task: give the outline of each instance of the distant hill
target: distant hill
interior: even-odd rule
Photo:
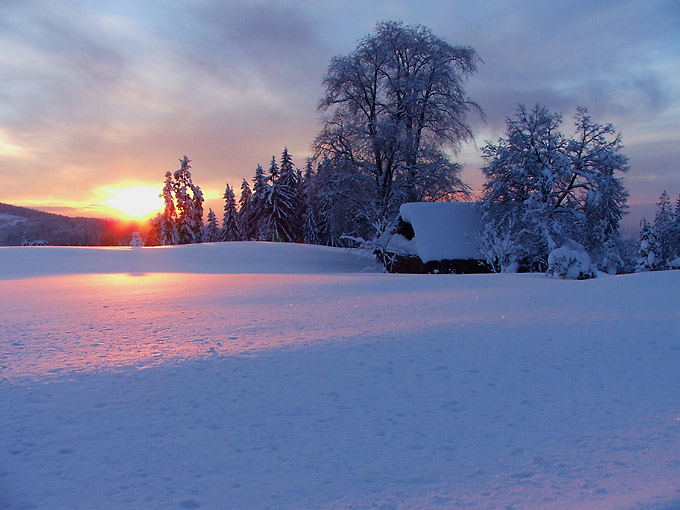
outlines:
[[[108,246],[125,245],[129,243],[132,233],[137,228],[111,219],[106,219],[75,217],[70,217],[12,205],[0,203],[0,246],[21,245],[24,235],[30,242],[44,241],[51,245],[68,246]]]

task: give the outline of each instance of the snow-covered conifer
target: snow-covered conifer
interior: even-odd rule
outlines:
[[[311,158],[307,158],[304,172],[299,180],[302,198],[304,198],[302,211],[303,223],[303,241],[308,244],[320,244],[321,240],[320,231],[316,211],[318,206],[318,202],[316,194],[315,175]]]
[[[159,240],[161,245],[174,245],[179,244],[179,237],[177,227],[177,218],[174,197],[173,174],[168,170],[165,175],[165,183],[161,195],[164,200],[165,207],[162,215],[159,220]]]
[[[156,246],[161,245],[161,235],[163,219],[163,213],[159,213],[150,220],[150,227],[145,236],[145,246]]]
[[[269,174],[268,178],[272,183],[276,181],[278,179],[279,175],[279,168],[275,156],[272,156],[269,169],[268,170]]]
[[[179,239],[179,244],[183,244],[200,243],[202,239],[203,223],[203,205],[204,199],[200,187],[193,183],[190,170],[190,161],[186,155],[180,161],[182,166],[174,172],[174,181],[173,186],[175,195],[177,214],[177,228]]]
[[[221,240],[226,241],[236,241],[241,240],[241,238],[238,213],[237,212],[235,196],[232,188],[227,183],[225,190],[224,197],[225,201],[221,235]]]
[[[278,192],[280,215],[281,218],[286,218],[279,227],[280,232],[283,233],[286,241],[300,241],[302,237],[302,217],[304,202],[301,196],[301,182],[299,172],[295,167],[293,163],[292,158],[286,146],[282,154],[280,172],[279,177],[275,184],[280,188]]]
[[[267,189],[266,206],[264,216],[264,224],[268,238],[267,240],[288,242],[293,241],[295,237],[294,224],[294,217],[292,216],[294,196],[292,188],[278,179]]]
[[[247,180],[243,179],[241,186],[241,194],[239,199],[238,218],[238,222],[240,229],[240,236],[242,240],[253,240],[255,237],[250,226],[249,218],[252,206],[252,192]]]
[[[248,238],[254,240],[264,240],[269,237],[264,224],[264,219],[268,208],[267,199],[269,192],[269,185],[263,169],[258,163],[253,180],[253,185],[250,211],[247,226],[242,226],[249,233]]]
[[[680,254],[680,225],[679,225],[671,203],[670,197],[666,191],[663,191],[657,204],[657,210],[652,230],[658,244],[658,268],[662,269],[671,268],[671,264]]]
[[[302,176],[302,182],[306,185],[311,182],[314,174],[313,163],[313,158],[307,158],[306,160],[304,172]],[[679,201],[680,203],[680,196]]]
[[[652,226],[643,218],[641,221],[641,230],[639,238],[639,250],[640,256],[637,270],[641,271],[658,270],[661,266],[661,249],[656,235]]]
[[[307,207],[305,214],[304,212],[303,235],[303,239],[305,243],[310,244],[320,244],[319,228],[317,223],[316,216],[312,207]]]
[[[287,147],[284,147],[281,158],[280,173],[281,175],[294,173],[294,166],[291,155],[289,152]],[[275,166],[275,161],[273,157],[272,162]],[[270,171],[271,174],[271,168]]]
[[[220,231],[217,222],[216,215],[210,207],[207,217],[207,221],[204,228],[202,242],[220,242]]]

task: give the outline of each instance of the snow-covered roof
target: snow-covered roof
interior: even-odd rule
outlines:
[[[424,262],[443,260],[472,259],[483,259],[478,249],[473,244],[476,233],[481,230],[481,215],[475,202],[421,202],[403,204],[400,209],[400,216],[406,222],[410,223],[416,236],[408,243],[410,251],[416,255]]]

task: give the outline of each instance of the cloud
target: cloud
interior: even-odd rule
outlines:
[[[670,163],[680,159],[680,148],[670,142],[680,138],[679,10],[672,1],[573,2],[563,3],[490,1],[482,4],[435,1],[424,7],[421,1],[292,1],[213,0],[88,2],[31,0],[3,3],[0,30],[0,156],[6,170],[0,171],[16,199],[34,196],[86,201],[97,187],[131,179],[162,185],[164,171],[177,168],[177,159],[186,153],[194,162],[194,179],[205,189],[217,194],[227,180],[238,187],[243,176],[250,179],[257,163],[265,164],[287,145],[300,166],[318,129],[317,103],[321,93],[321,79],[332,56],[351,53],[360,38],[372,31],[377,21],[392,19],[424,24],[451,43],[474,46],[485,62],[468,84],[468,93],[487,113],[487,124],[472,115],[469,119],[479,143],[500,136],[517,103],[542,104],[565,115],[565,130],[576,105],[588,106],[596,122],[614,122],[634,156],[632,174],[658,175],[659,179],[673,179]],[[458,159],[468,162],[469,180],[480,183],[479,156],[473,147],[465,147]],[[644,146],[643,140],[653,140],[655,145]]]

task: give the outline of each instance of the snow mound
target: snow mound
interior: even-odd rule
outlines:
[[[548,269],[547,274],[554,277],[557,276],[564,279],[575,279],[582,280],[596,277],[596,270],[590,257],[581,246],[576,243],[571,242],[551,252],[548,258]]]
[[[423,262],[446,260],[458,260],[479,259],[483,258],[472,242],[476,233],[481,229],[481,215],[475,202],[422,202],[403,204],[400,209],[400,215],[403,220],[411,224],[415,233],[414,239],[410,242],[410,246]]]
[[[0,280],[44,276],[72,274],[150,273],[247,274],[322,274],[372,272],[383,272],[370,253],[360,250],[286,243],[246,242],[225,242],[175,246],[134,248],[126,247],[107,248],[103,247],[0,247]]]

